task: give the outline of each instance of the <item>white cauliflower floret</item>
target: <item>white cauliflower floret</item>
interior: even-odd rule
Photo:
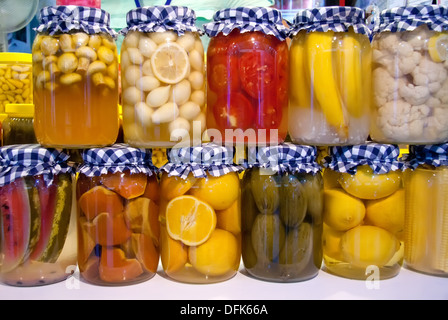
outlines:
[[[441,101],[439,99],[432,96],[430,96],[426,102],[425,104],[429,107],[432,108],[437,108],[442,107]]]
[[[414,86],[413,84],[409,83],[402,83],[399,87],[399,91],[400,95],[404,100],[412,105],[417,106],[415,105],[420,105],[426,102],[430,96],[430,92],[427,86]]]
[[[439,99],[443,107],[448,107],[448,79],[444,80],[441,87],[434,95],[435,97]]]
[[[426,49],[427,45],[427,40],[431,37],[434,32],[430,30],[429,29],[425,23],[414,30],[412,31],[406,31],[402,33],[402,40],[403,40],[410,44],[414,49],[414,50],[419,51]]]
[[[420,52],[414,50],[412,46],[408,43],[403,41],[396,37],[389,36],[385,38],[386,45],[382,44],[379,45],[379,49],[374,49],[372,56],[373,62],[384,66],[392,77],[401,77],[404,75],[410,74],[418,64],[421,58]],[[392,39],[396,39],[397,42],[393,45],[388,43]]]
[[[383,106],[387,102],[393,98],[398,92],[398,81],[391,76],[386,69],[382,68],[383,67],[379,67],[374,70],[372,75],[373,79],[374,89],[374,94],[375,104],[378,106]]]
[[[428,117],[426,126],[427,128],[425,135],[427,139],[438,142],[446,141],[448,138],[448,108],[434,108],[432,117]]]
[[[409,43],[401,41],[397,47],[398,61],[398,65],[401,75],[406,75],[412,72],[416,67],[419,63],[421,59],[421,55],[418,51],[414,51],[413,47]]]
[[[437,82],[438,83],[442,83],[447,77],[447,71],[440,63],[436,63],[432,61],[427,57],[423,56],[419,64],[411,73],[413,80],[414,84],[420,86],[427,86],[431,83]]]
[[[374,41],[375,45],[377,45],[377,48],[382,51],[384,50],[388,50],[390,52],[389,53],[393,54],[397,51],[397,47],[401,40],[400,38],[400,34],[399,33],[391,32],[383,32],[378,39],[378,41]]]

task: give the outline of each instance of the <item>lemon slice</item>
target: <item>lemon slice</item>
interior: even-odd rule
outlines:
[[[185,78],[189,72],[190,66],[188,55],[186,51],[181,46],[176,43],[169,42],[161,45],[158,48],[151,57],[151,64],[154,74],[159,80],[168,84],[174,84],[179,82]]]
[[[440,34],[431,37],[428,42],[428,51],[431,58],[434,62],[442,62],[446,60],[448,55],[448,34]]]

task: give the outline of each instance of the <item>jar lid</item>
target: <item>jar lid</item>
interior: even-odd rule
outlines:
[[[213,143],[205,143],[199,146],[176,148],[171,149],[167,151],[168,162],[159,170],[167,172],[169,176],[177,176],[186,179],[191,172],[197,178],[204,178],[210,175],[216,177],[224,175],[231,172],[239,172],[243,170],[243,167],[235,164],[234,162],[235,148],[221,145]]]
[[[225,36],[235,29],[239,29],[241,33],[255,31],[260,31],[268,35],[276,36],[281,42],[287,38],[289,29],[283,25],[283,19],[280,11],[274,8],[262,7],[237,7],[219,10],[214,14],[212,22],[203,25],[205,32],[209,37],[213,37],[222,32]]]
[[[93,148],[84,150],[81,155],[84,162],[78,167],[77,171],[89,177],[98,176],[102,174],[121,172],[128,171],[132,174],[135,173],[144,173],[150,176],[158,169],[152,164],[152,152],[149,150],[131,147],[125,144],[114,144],[114,145],[102,148]]]
[[[8,52],[7,52],[0,52],[0,63],[4,63],[25,64],[31,64],[32,62],[32,55],[29,53]]]
[[[424,145],[409,145],[409,153],[403,155],[402,159],[405,163],[407,167],[413,170],[417,168],[420,165],[425,165],[423,164],[431,165],[435,167],[444,166],[448,165],[448,143],[442,143],[444,144]]]
[[[379,16],[379,21],[374,29],[374,33],[386,31],[397,32],[415,30],[419,25],[426,24],[430,30],[436,31],[440,32],[444,30],[448,30],[448,7],[446,7],[435,5],[420,5],[416,6],[405,6],[388,9],[382,11]]]
[[[328,7],[323,7],[308,9],[302,9],[298,11],[293,21],[290,34],[292,36],[296,35],[299,31],[304,30],[308,32],[318,31],[323,32],[331,31],[340,32],[347,32],[351,26],[353,28],[354,32],[364,34],[370,36],[371,31],[365,23],[365,11],[360,8],[354,7],[330,6]]]
[[[52,182],[54,175],[62,173],[71,173],[73,168],[66,162],[69,157],[67,154],[59,150],[51,148],[44,148],[37,144],[22,144],[20,145],[13,145],[0,148],[0,186],[6,185],[14,181],[19,178],[37,175],[43,175],[45,182]]]
[[[244,165],[249,168],[255,167],[268,168],[276,172],[288,172],[292,173],[296,172],[317,174],[321,169],[316,160],[317,154],[317,148],[313,146],[303,145],[297,145],[290,143],[283,143],[277,145],[257,147],[253,146],[248,148],[248,152],[247,163]]]
[[[8,116],[17,117],[21,117],[30,118],[34,117],[34,104],[6,104],[5,107],[5,112]]]
[[[149,7],[139,7],[128,12],[126,16],[127,27],[123,28],[120,33],[126,35],[129,31],[150,32],[163,32],[169,30],[176,31],[178,35],[183,35],[185,31],[196,32],[202,35],[203,31],[196,26],[196,15],[194,10],[184,6],[151,6]]]
[[[402,170],[405,164],[398,160],[400,152],[398,145],[388,144],[382,144],[371,142],[365,144],[346,146],[335,146],[329,148],[329,155],[323,159],[323,166],[338,172],[346,172],[351,174],[355,174],[358,166],[364,165],[368,165],[371,167],[375,174],[380,174],[387,173],[391,171]]]
[[[79,30],[89,34],[104,33],[108,34],[114,38],[116,38],[117,34],[110,26],[110,14],[103,10],[96,8],[70,5],[68,6],[50,6],[42,8],[39,15],[40,24],[35,30],[40,33],[44,32],[53,35],[57,33],[66,33],[73,30]]]

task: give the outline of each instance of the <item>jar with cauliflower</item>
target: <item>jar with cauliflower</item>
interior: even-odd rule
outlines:
[[[109,14],[103,10],[94,8],[70,6],[43,7],[40,14],[41,23],[37,29],[38,33],[32,46],[35,115],[34,124],[37,139],[40,144],[53,147],[83,148],[110,145],[116,141],[119,129],[118,102],[118,54],[114,38],[116,34],[109,26]],[[73,23],[66,23],[66,19],[72,19]]]
[[[121,51],[121,69],[124,142],[131,145],[141,147],[159,147],[164,148],[171,147],[179,143],[190,143],[193,139],[201,141],[202,133],[205,128],[205,70],[204,49],[200,38],[201,30],[195,26],[196,17],[194,11],[186,7],[176,6],[156,6],[152,7],[142,7],[129,11],[127,15],[127,27],[121,31],[125,35]]]
[[[293,142],[297,143],[323,146],[357,144],[363,143],[367,140],[369,131],[371,100],[371,46],[369,40],[370,31],[364,23],[364,11],[354,7],[324,7],[299,10],[295,17],[291,32],[289,98],[289,123],[288,128],[290,136]]]
[[[373,107],[371,129],[370,133],[372,140],[387,143],[410,144],[429,144],[446,142],[448,138],[448,53],[447,49],[448,41],[448,7],[433,6],[400,7],[382,11],[379,25],[375,30],[372,42],[373,50]]]
[[[399,274],[402,265],[404,248],[403,241],[405,210],[405,196],[402,180],[402,173],[403,163],[398,160],[399,150],[398,145],[370,143],[351,146],[336,146],[329,149],[329,156],[325,158],[323,164],[325,168],[323,173],[324,187],[323,233],[322,237],[324,269],[332,274],[351,279],[365,280],[372,275],[381,279],[389,279]]]

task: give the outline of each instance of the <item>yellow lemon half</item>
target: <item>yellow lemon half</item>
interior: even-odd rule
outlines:
[[[214,209],[206,203],[192,196],[184,195],[173,199],[167,204],[165,220],[168,233],[171,238],[178,240],[187,245],[198,245],[204,243],[210,236],[216,226],[217,220]]]
[[[437,63],[442,62],[446,60],[448,55],[448,34],[439,34],[432,36],[428,41],[428,52],[432,60]]]
[[[185,49],[176,43],[172,42],[161,44],[151,57],[151,64],[154,75],[161,81],[168,84],[174,84],[179,82],[186,77],[190,69],[189,57]]]

